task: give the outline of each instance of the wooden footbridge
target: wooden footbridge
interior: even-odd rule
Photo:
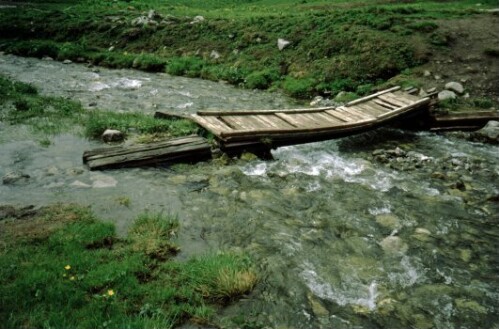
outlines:
[[[352,101],[340,107],[328,107],[307,109],[242,111],[203,111],[187,116],[181,116],[197,123],[215,136],[221,150],[228,153],[239,153],[244,151],[259,152],[281,146],[333,139],[367,131],[428,109],[430,98],[415,96],[403,91],[398,86]],[[200,137],[191,136],[155,144],[130,148],[115,147],[84,152],[83,160],[92,169],[133,165],[155,164],[170,161],[179,161],[196,158],[203,161],[210,153],[211,145]],[[155,117],[180,117],[170,113],[157,112]]]
[[[318,141],[341,137],[370,130],[405,116],[411,115],[427,107],[430,101],[429,97],[421,98],[402,91],[397,86],[348,103],[344,106],[307,109],[243,111],[202,111],[187,117],[214,134],[220,144],[222,150],[226,151],[264,144],[275,147]]]

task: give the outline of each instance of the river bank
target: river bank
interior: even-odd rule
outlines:
[[[309,100],[314,96],[335,97],[343,91],[339,98],[352,98],[369,93],[384,83],[389,85],[398,84],[442,89],[447,79],[463,80],[471,99],[455,102],[448,107],[477,107],[485,98],[490,107],[498,104],[495,78],[499,70],[497,62],[497,16],[493,9],[496,1],[411,2],[397,3],[381,1],[374,3],[354,3],[338,1],[327,4],[311,1],[296,4],[278,0],[231,2],[206,1],[202,3],[148,0],[144,1],[115,1],[107,3],[62,1],[45,4],[36,1],[14,8],[3,8],[0,12],[0,50],[24,56],[49,57],[63,61],[87,62],[114,68],[132,68],[225,82],[245,88],[279,90],[295,98]]]

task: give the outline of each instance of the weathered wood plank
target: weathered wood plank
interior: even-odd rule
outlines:
[[[279,117],[275,115],[256,115],[256,119],[257,118],[262,121],[267,123],[268,125],[273,127],[277,129],[291,129],[296,127],[285,121]]]
[[[362,110],[358,105],[348,107],[346,108],[349,112],[354,114],[358,116],[362,119],[373,119],[375,116]]]
[[[397,107],[401,107],[404,106],[409,105],[413,102],[403,101],[400,99],[395,98],[388,96],[390,95],[384,94],[386,95],[381,95],[377,97],[379,99],[385,102],[393,105]]]
[[[197,161],[204,160],[211,157],[211,146],[206,140],[200,137],[194,137],[180,138],[143,145],[137,145],[127,147],[102,149],[100,154],[96,154],[95,150],[84,153],[84,157],[84,161],[91,170],[108,168],[127,167],[150,165],[155,165],[165,163],[187,161]],[[85,156],[89,154],[92,156]]]
[[[367,106],[375,109],[382,113],[379,114],[385,114],[383,113],[391,112],[391,109],[386,108],[375,103],[374,100],[372,100],[365,103],[359,104],[362,106]]]
[[[380,115],[381,114],[386,113],[386,110],[380,110],[369,105],[366,104],[368,103],[361,103],[354,106],[360,108],[363,112],[368,113],[374,117],[376,117]]]
[[[354,120],[352,117],[344,115],[341,111],[338,111],[338,109],[333,109],[335,110],[326,110],[325,113],[339,119],[340,120],[346,123],[350,122]]]
[[[205,116],[201,117],[202,116],[193,115],[192,118],[195,122],[211,131],[212,133],[216,135],[223,131],[229,131],[233,130],[233,128],[229,126],[224,122],[220,120],[216,117]]]
[[[295,117],[286,113],[278,112],[280,113],[276,113],[275,115],[283,120],[296,127],[298,127],[302,126],[302,122],[298,121],[297,121]]]
[[[397,106],[383,101],[379,99],[374,99],[373,102],[381,106],[391,110],[397,109]]]

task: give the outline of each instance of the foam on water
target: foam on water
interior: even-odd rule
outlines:
[[[342,282],[341,287],[334,287],[319,276],[314,268],[309,262],[304,265],[305,269],[301,272],[301,276],[305,283],[312,293],[320,298],[329,300],[334,302],[341,306],[352,305],[357,305],[365,307],[371,311],[376,309],[376,301],[378,294],[376,281],[372,281],[368,286],[359,281],[354,281]]]

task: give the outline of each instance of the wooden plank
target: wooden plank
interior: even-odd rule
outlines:
[[[320,113],[316,113],[313,115],[317,117],[321,120],[324,120],[326,124],[335,126],[343,124],[344,121],[341,120],[328,114],[324,111]]]
[[[289,115],[292,116],[296,119],[296,121],[303,123],[297,128],[306,127],[320,127],[324,126],[324,122],[322,121],[318,118],[313,115],[315,114],[309,114],[302,113],[298,114]]]
[[[379,114],[385,114],[383,113],[391,112],[392,110],[379,105],[374,102],[374,100],[372,100],[365,103],[360,104],[363,106],[367,106],[371,108],[373,108],[382,113]]]
[[[367,101],[368,100],[375,98],[380,95],[390,92],[392,92],[396,91],[400,89],[400,86],[396,86],[376,93],[371,95],[369,95],[347,103],[346,106],[350,106]]]
[[[197,136],[191,137],[183,137],[161,142],[142,145],[136,145],[127,147],[100,149],[102,153],[96,154],[95,150],[88,151],[84,153],[84,162],[88,165],[91,170],[107,168],[126,167],[138,166],[170,162],[178,162],[188,160],[202,160],[211,157],[211,145],[204,139]],[[92,156],[85,158],[85,154],[92,154]]]
[[[273,127],[277,129],[290,129],[296,127],[294,126],[275,115],[256,115],[255,117],[263,122],[267,123],[267,125]]]
[[[327,110],[324,112],[346,123],[354,121],[354,120],[352,117],[344,115],[340,110],[339,112],[337,107],[336,109],[332,110]]]
[[[346,116],[350,117],[354,120],[356,121],[363,120],[364,118],[364,117],[360,115],[355,113],[354,111],[349,111],[348,109],[350,108],[342,107],[338,107],[337,110]]]
[[[382,115],[378,116],[377,121],[387,120],[410,111],[418,108],[425,104],[427,104],[430,102],[430,98],[426,97],[426,98],[421,99],[413,104],[402,107],[390,112],[388,112]]]
[[[371,119],[375,117],[375,116],[362,110],[362,109],[357,106],[360,104],[356,104],[358,105],[348,107],[346,108],[349,112],[359,116],[362,119]]]
[[[420,99],[418,96],[417,99],[413,100],[407,99],[403,97],[402,98],[402,94],[397,95],[392,93],[388,93],[383,95],[383,96],[400,102],[404,105],[409,105]]]
[[[402,98],[409,101],[414,102],[418,101],[421,98],[418,96],[412,95],[405,92],[398,90],[400,91],[394,91],[393,94],[395,96],[398,98]]]
[[[379,99],[374,99],[373,102],[381,106],[391,110],[397,109],[398,107],[394,105],[387,103]]]
[[[292,109],[270,110],[254,110],[232,111],[218,111],[214,110],[206,111],[200,111],[196,112],[197,115],[204,116],[215,116],[238,115],[242,116],[261,115],[270,115],[276,113],[294,114],[299,113],[312,113],[324,111],[326,109],[331,109],[335,107],[322,107],[320,108],[306,108]]]
[[[183,145],[188,144],[196,143],[203,139],[196,135],[192,135],[194,136],[190,136],[163,141],[149,144],[144,144],[134,145],[126,147],[120,146],[104,148],[99,148],[92,150],[83,152],[83,156],[84,162],[101,158],[106,157],[110,155],[125,155],[131,153],[140,152],[146,150],[152,150],[159,149],[167,147],[174,147]]]
[[[243,130],[252,129],[259,128],[254,126],[251,122],[251,121],[245,119],[245,117],[243,116],[229,115],[231,116],[219,116],[218,119],[228,124],[236,130]]]
[[[302,124],[299,120],[298,122],[295,117],[286,113],[279,112],[279,113],[274,114],[278,117],[287,122],[295,127],[299,127],[303,125]]]
[[[398,99],[387,95],[381,95],[377,97],[377,98],[383,101],[398,107],[401,107],[412,104],[412,102],[404,101],[402,101],[402,98]]]
[[[386,113],[386,109],[382,110],[380,110],[369,105],[367,104],[369,103],[361,103],[354,106],[357,107],[361,109],[363,111],[370,114],[374,117],[376,117],[380,115],[381,114]]]
[[[202,116],[193,115],[192,118],[194,121],[211,132],[216,135],[220,134],[220,132],[225,131],[230,131],[234,129],[225,123],[217,118],[217,117],[206,116],[200,117]]]

